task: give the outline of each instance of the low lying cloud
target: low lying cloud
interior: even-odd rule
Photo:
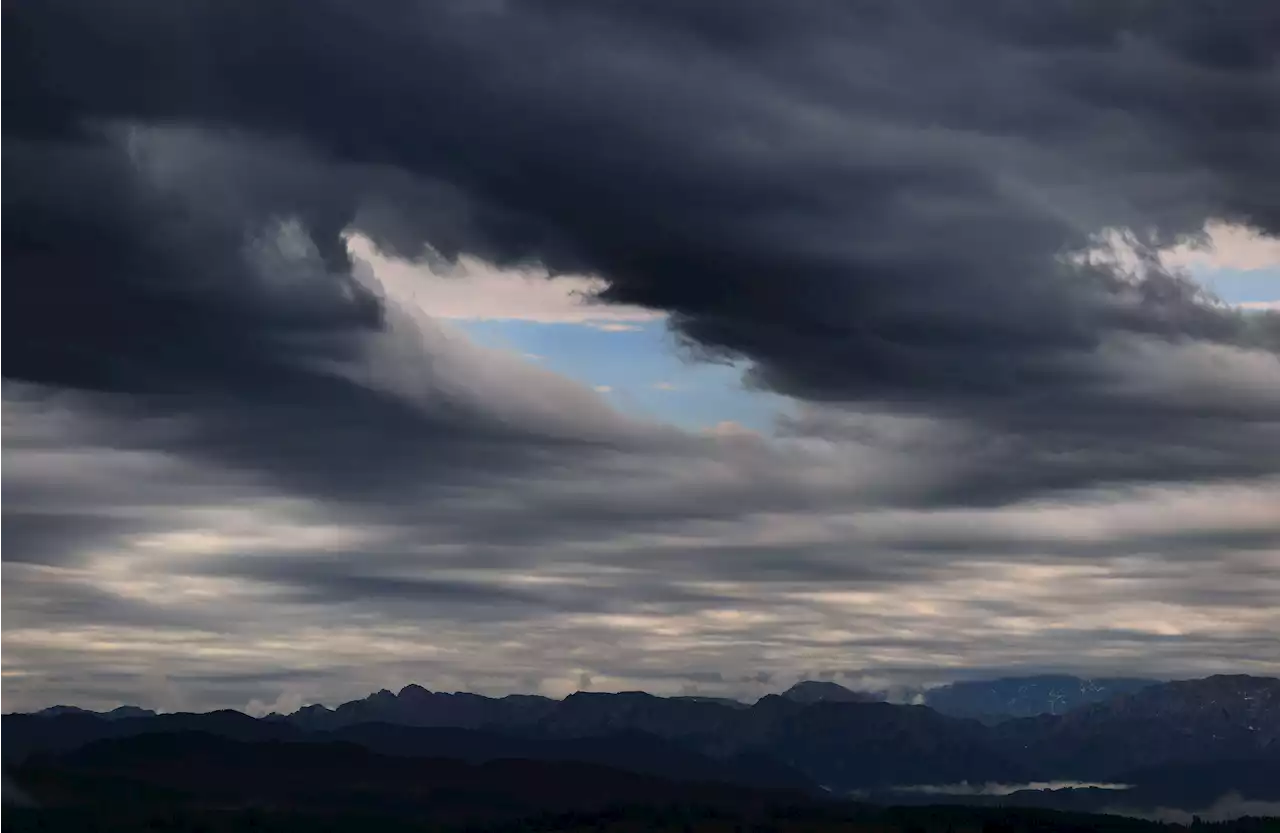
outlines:
[[[889,788],[892,792],[913,793],[929,795],[973,796],[1005,796],[1025,790],[1049,791],[1079,789],[1126,790],[1132,788],[1129,784],[1099,782],[1050,781],[1012,784],[989,782],[980,784],[964,782],[944,785],[920,785],[898,786]]]
[[[1248,816],[1261,818],[1280,817],[1280,802],[1257,801],[1245,799],[1236,793],[1227,793],[1208,807],[1195,811],[1164,807],[1145,809],[1130,808],[1120,805],[1105,808],[1102,812],[1171,824],[1190,825],[1198,817],[1201,821],[1210,823],[1230,821]]]

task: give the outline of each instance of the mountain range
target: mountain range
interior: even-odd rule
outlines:
[[[924,705],[946,716],[972,718],[993,724],[1012,718],[1063,713],[1087,704],[1103,702],[1159,683],[1155,680],[1140,678],[1083,678],[1065,675],[1042,675],[956,682],[928,688],[860,691],[826,680],[802,680],[777,696],[797,703],[840,702],[889,702]],[[387,689],[331,709],[319,704],[307,706],[286,717],[294,722],[314,729],[375,720],[418,725],[481,726],[524,723],[555,710],[556,699],[535,695],[511,695],[496,699],[465,692],[432,692],[418,685],[408,685],[396,694]],[[714,704],[736,709],[749,709],[751,704],[729,698],[688,695],[662,699],[686,703]],[[56,706],[44,713],[75,707]],[[121,710],[135,707],[121,707],[110,714],[117,715]],[[624,692],[613,696],[621,697],[638,692]]]
[[[1062,713],[1086,704],[1103,702],[1121,694],[1132,693],[1159,682],[1143,678],[1083,678],[1065,675],[1043,675],[956,682],[934,687],[868,691],[855,691],[832,681],[801,680],[778,696],[799,703],[836,702],[889,702],[925,705],[946,716],[975,718],[993,724],[1010,718]],[[499,699],[463,692],[433,692],[413,683],[396,694],[385,689],[359,700],[347,702],[332,710],[320,704],[308,705],[289,715],[268,715],[272,718],[284,717],[310,728],[327,728],[372,720],[417,725],[475,726],[522,722],[552,710],[555,699],[536,695],[510,695]],[[34,713],[44,716],[68,714],[95,714],[105,719],[152,716],[156,711],[126,704],[107,712],[95,712],[71,705],[56,705]],[[724,697],[686,695],[664,698],[682,702],[714,704],[747,710],[751,704]]]
[[[642,692],[576,693],[561,700],[525,695],[492,698],[466,693],[440,693],[411,684],[397,693],[382,691],[334,709],[310,705],[291,714],[256,718],[234,711],[167,714],[118,709],[103,715],[65,707],[3,717],[5,763],[21,787],[24,773],[95,745],[154,735],[198,736],[250,744],[292,744],[315,749],[335,744],[390,758],[448,759],[476,766],[507,759],[586,764],[687,783],[718,783],[819,794],[890,791],[905,785],[944,785],[960,783],[1125,782],[1144,795],[1178,800],[1180,791],[1165,786],[1196,780],[1188,772],[1269,772],[1280,787],[1280,679],[1235,675],[1148,685],[1061,713],[1009,718],[996,723],[945,714],[928,706],[881,703],[831,683],[804,683],[750,705],[695,697],[664,698]],[[1222,782],[1222,789],[1248,789],[1256,800],[1280,800],[1280,794],[1260,790],[1261,776],[1245,783]]]

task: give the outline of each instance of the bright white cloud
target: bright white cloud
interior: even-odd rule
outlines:
[[[1093,245],[1088,249],[1069,255],[1068,259],[1077,263],[1087,263],[1113,269],[1136,278],[1143,278],[1150,267],[1157,264],[1164,269],[1189,272],[1207,288],[1202,300],[1210,304],[1224,302],[1238,309],[1254,311],[1274,311],[1280,309],[1280,239],[1265,236],[1247,227],[1211,222],[1204,229],[1205,239],[1194,245],[1185,243],[1145,254],[1133,233],[1122,229],[1106,229],[1093,237]],[[1275,273],[1273,293],[1263,289],[1263,296],[1240,300],[1228,292],[1221,299],[1219,283],[1225,276],[1247,275],[1254,284],[1264,283]]]
[[[1189,268],[1198,267],[1212,269],[1259,270],[1280,266],[1280,239],[1265,236],[1250,228],[1222,223],[1211,223],[1206,226],[1208,246],[1193,247],[1185,244],[1174,247],[1163,252],[1161,258],[1164,264]]]
[[[358,233],[347,237],[349,254],[369,267],[380,281],[404,287],[420,309],[434,318],[449,320],[510,320],[543,323],[566,323],[581,324],[607,331],[625,331],[637,329],[639,323],[661,319],[662,313],[637,307],[601,303],[596,297],[608,286],[603,279],[584,276],[550,276],[544,268],[501,269],[476,258],[463,255],[455,264],[443,265],[425,261],[413,262],[389,257],[378,250],[371,240]]]

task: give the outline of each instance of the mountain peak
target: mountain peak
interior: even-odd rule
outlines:
[[[781,694],[782,697],[797,703],[836,702],[870,702],[871,698],[864,694],[856,692],[834,682],[805,680],[798,682]]]
[[[149,717],[157,715],[155,711],[131,705],[122,705],[105,712],[97,712],[79,707],[66,705],[56,705],[34,713],[40,716],[51,717],[63,715],[88,715],[109,720],[115,720],[136,717]]]
[[[74,706],[58,704],[41,710],[34,713],[40,716],[57,716],[67,714],[96,714],[90,710]]]

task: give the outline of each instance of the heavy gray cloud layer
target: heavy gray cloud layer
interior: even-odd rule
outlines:
[[[1275,670],[1280,657],[1260,636],[1275,617],[1249,608],[1275,589],[1280,428],[1280,315],[1227,309],[1150,254],[1219,220],[1280,234],[1280,14],[1271,3],[1008,3],[434,2],[100,3],[54,0],[7,7],[3,258],[8,280],[4,483],[6,688],[34,702],[116,650],[139,675],[216,676],[219,655],[241,691],[271,653],[296,649],[319,678],[382,683],[345,672],[379,643],[396,675],[425,627],[436,635],[430,672],[477,684],[517,687],[546,678],[655,680],[712,666],[724,681],[807,667],[1044,664],[1078,650],[1081,665],[1123,666],[1142,655],[1161,673],[1230,665]],[[754,383],[797,398],[773,437],[697,436],[625,416],[571,381],[466,342],[347,251],[350,232],[401,258],[477,257],[605,278],[603,300],[659,310],[698,353],[746,359]],[[1108,229],[1126,229],[1141,258],[1134,268],[1080,255]],[[139,628],[169,629],[208,649],[207,658],[183,661]]]

